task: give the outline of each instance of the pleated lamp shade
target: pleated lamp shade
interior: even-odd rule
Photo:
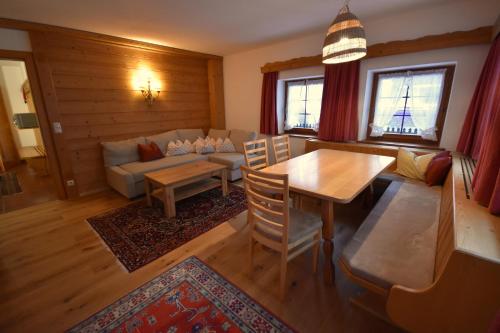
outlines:
[[[323,58],[322,62],[325,64],[333,64],[353,61],[361,58],[365,56],[367,52],[365,34],[364,29],[359,19],[349,11],[348,5],[345,5],[339,12],[337,16],[329,28],[325,40],[323,48]]]

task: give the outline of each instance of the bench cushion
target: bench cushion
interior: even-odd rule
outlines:
[[[159,170],[176,166],[199,160],[207,160],[207,156],[203,155],[194,154],[190,153],[190,154],[181,155],[164,157],[164,158],[152,161],[146,162],[134,162],[121,165],[120,167],[124,170],[132,175],[135,182],[139,182],[144,180],[144,174],[150,172],[157,171]]]
[[[342,261],[354,275],[386,289],[390,289],[395,284],[413,288],[423,288],[431,285],[434,277],[434,266],[439,218],[441,187],[429,187],[421,182],[413,181],[393,181],[360,227],[344,250],[342,256]]]

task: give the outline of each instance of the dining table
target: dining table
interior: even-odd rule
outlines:
[[[395,157],[327,149],[319,149],[264,168],[260,171],[277,174],[288,174],[290,192],[303,196],[314,198],[321,200],[321,209],[323,248],[325,264],[324,271],[324,278],[327,283],[333,283],[335,277],[333,260],[334,244],[334,203],[341,204],[347,204],[351,202],[370,185],[376,177],[395,162]]]

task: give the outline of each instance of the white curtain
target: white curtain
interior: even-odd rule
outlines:
[[[419,72],[412,75],[409,86],[410,90],[409,110],[410,110],[413,122],[417,128],[419,133],[423,139],[437,141],[436,131],[437,129],[435,126],[438,113],[441,101],[445,74],[446,69],[441,69],[439,70],[431,70],[423,72]]]
[[[385,130],[398,108],[398,104],[402,99],[404,93],[403,89],[406,85],[408,77],[399,73],[395,73],[391,74],[380,74],[378,81],[377,95],[373,123],[370,125],[372,129],[370,135],[373,137],[381,137],[385,132]]]
[[[307,105],[306,109],[309,114],[308,117],[308,123],[312,123],[313,127],[311,128],[318,133],[319,127],[319,122],[321,110],[322,97],[323,89],[323,79],[320,80],[309,80],[308,82]]]
[[[285,130],[291,129],[295,127],[301,123],[300,114],[304,113],[305,104],[304,102],[306,94],[306,87],[303,81],[299,81],[295,82],[288,82],[287,101],[287,108],[285,124]]]
[[[323,85],[323,79],[315,80],[310,78],[307,82],[307,88],[305,82],[307,81],[288,82],[287,108],[285,124],[285,130],[291,129],[299,125],[304,123],[304,111],[307,110],[307,123],[312,125],[312,129],[317,132],[319,128],[319,121],[321,108],[321,104]],[[307,101],[305,101],[307,96]]]

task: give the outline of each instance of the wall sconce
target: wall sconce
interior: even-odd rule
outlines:
[[[152,90],[151,85],[151,79],[147,79],[147,87],[141,87],[141,92],[148,106],[152,106],[153,103],[160,93],[160,89],[158,88]]]

